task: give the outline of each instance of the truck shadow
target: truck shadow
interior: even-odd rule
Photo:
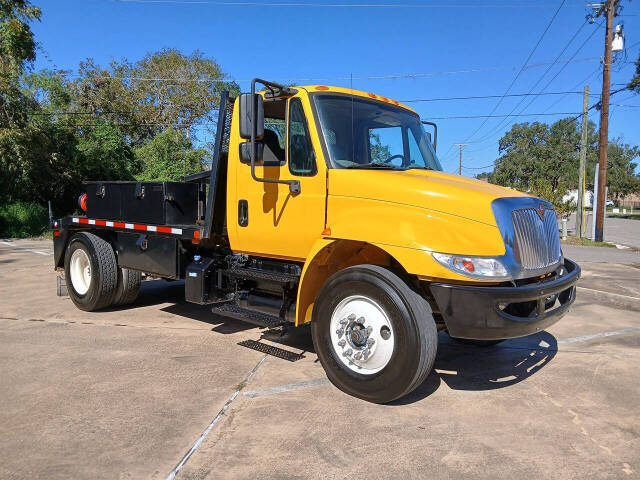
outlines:
[[[108,311],[128,310],[169,303],[170,305],[160,308],[161,311],[187,318],[200,322],[213,325],[212,331],[224,334],[230,334],[254,328],[254,325],[217,316],[211,312],[211,305],[199,305],[187,302],[184,298],[184,280],[172,281],[157,279],[144,281],[141,286],[139,295],[134,304],[108,308]]]
[[[394,405],[410,404],[424,399],[436,391],[443,381],[449,388],[456,390],[481,391],[507,387],[525,380],[549,364],[557,352],[557,342],[554,336],[544,331],[533,335],[517,339],[506,340],[492,347],[482,347],[458,343],[445,333],[440,333],[438,351],[433,370],[423,384],[410,394],[392,403]]]
[[[450,388],[456,390],[480,391],[504,388],[525,380],[549,364],[557,352],[557,342],[554,336],[544,331],[530,336],[517,339],[506,340],[495,346],[483,347],[458,343],[442,331],[439,335],[438,351],[433,370],[420,387],[410,394],[390,404],[403,405],[420,401],[435,392],[443,382]],[[159,310],[212,325],[212,332],[230,334],[247,330],[255,330],[258,341],[266,341],[305,353],[314,353],[309,325],[288,329],[285,333],[279,329],[267,330],[248,323],[217,316],[211,313],[210,306],[192,304],[184,301],[184,281],[167,282],[161,279],[143,282],[139,298],[133,307],[151,306],[166,303],[171,303]]]

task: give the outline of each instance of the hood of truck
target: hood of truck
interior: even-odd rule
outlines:
[[[389,170],[331,169],[329,175],[329,196],[350,197],[423,209],[443,214],[450,215],[496,227],[496,222],[491,205],[494,199],[506,197],[525,197],[526,195],[517,191],[462,176],[429,170],[417,170],[397,171]]]

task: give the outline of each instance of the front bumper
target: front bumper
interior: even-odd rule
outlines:
[[[564,267],[561,274],[552,280],[519,286],[508,287],[455,285],[436,283],[429,285],[449,333],[452,337],[482,340],[497,340],[525,336],[541,331],[557,322],[568,310],[575,299],[576,291],[575,285],[580,276],[581,268],[574,262],[564,258]]]

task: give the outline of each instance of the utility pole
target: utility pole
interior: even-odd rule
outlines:
[[[462,175],[462,155],[463,147],[467,145],[469,145],[465,143],[460,143],[456,144],[453,144],[459,147],[459,175]]]
[[[589,90],[589,86],[588,85],[584,87],[583,102],[583,112],[581,138],[580,149],[580,157],[579,172],[577,205],[576,222],[576,229],[578,238],[582,238],[584,211],[585,181],[586,156],[587,150],[588,116]]]
[[[610,73],[612,57],[613,20],[619,0],[608,0],[599,8],[597,16],[606,13],[606,27],[604,57],[603,76],[601,102],[601,111],[599,141],[599,166],[598,189],[598,200],[597,209],[595,217],[595,241],[603,241],[604,214],[606,202],[607,151],[608,143],[608,127],[610,84]]]

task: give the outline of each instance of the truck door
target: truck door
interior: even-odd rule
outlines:
[[[279,162],[279,166],[256,166],[256,174],[260,177],[285,180],[299,180],[301,193],[291,194],[287,184],[280,184],[257,182],[252,179],[249,165],[236,161],[236,200],[229,209],[229,223],[233,222],[235,226],[235,235],[230,224],[229,233],[232,248],[235,252],[295,260],[304,261],[315,240],[320,237],[325,225],[326,170],[309,102],[307,96],[296,96],[286,100],[265,101],[264,160],[271,164]]]

